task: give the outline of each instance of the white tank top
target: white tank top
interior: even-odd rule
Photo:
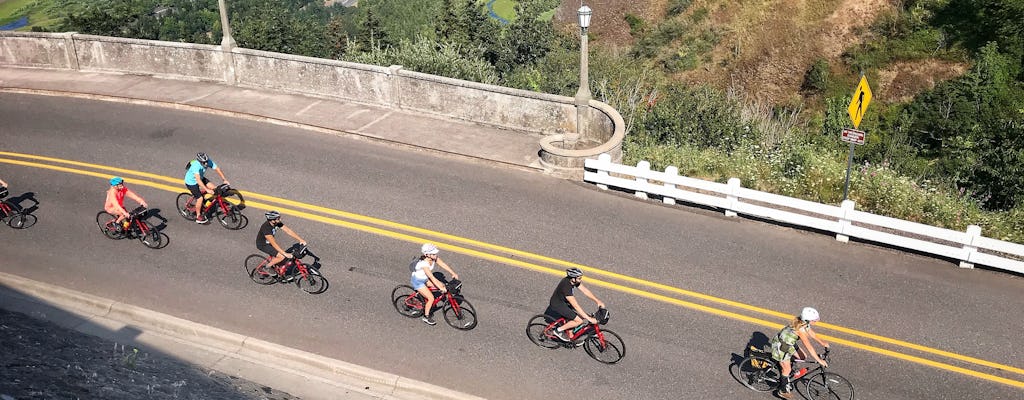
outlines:
[[[412,267],[412,278],[419,280],[428,280],[427,272],[431,271],[435,268],[431,263],[426,260],[418,260]]]

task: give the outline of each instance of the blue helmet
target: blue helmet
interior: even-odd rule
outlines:
[[[124,182],[123,178],[119,177],[120,176],[116,176],[112,178],[111,178],[109,182],[111,186],[115,186],[123,183]]]

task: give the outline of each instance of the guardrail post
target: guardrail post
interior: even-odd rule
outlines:
[[[665,173],[671,177],[678,177],[678,168],[675,166],[670,166],[665,169]],[[663,199],[663,204],[675,205],[677,199],[665,196]],[[664,186],[669,189],[676,189],[676,185],[670,182],[665,182]]]
[[[611,162],[611,156],[606,153],[601,153],[598,158],[598,164],[597,168],[598,182],[605,181],[606,183],[609,176],[608,172]],[[597,183],[597,187],[603,190],[608,190],[608,185],[601,183]]]
[[[637,163],[637,168],[641,170],[640,175],[636,175],[636,182],[641,183],[640,187],[646,187],[648,181],[646,177],[650,171],[650,163],[647,161],[641,161]],[[648,199],[647,192],[638,190],[635,194],[636,197],[643,199]]]
[[[389,96],[391,97],[390,106],[394,109],[402,109],[402,103],[401,99],[402,93],[400,72],[404,67],[400,65],[392,65],[388,67],[389,72],[388,75],[389,90],[390,88]]]
[[[729,188],[729,193],[727,193],[727,208],[725,211],[725,216],[730,217],[735,217],[738,215],[735,210],[739,201],[738,196],[738,192],[741,187],[741,180],[738,178],[730,178],[727,183]]]
[[[963,259],[959,263],[960,268],[965,268],[974,269],[974,263],[970,262],[976,252],[977,254],[977,248],[974,244],[975,239],[981,236],[981,227],[976,225],[969,225],[966,231],[966,236],[963,249],[964,249]]]
[[[845,243],[849,242],[848,229],[852,226],[849,214],[855,209],[855,202],[851,200],[844,200],[841,204],[842,214],[839,221],[838,231],[836,236],[836,240]]]

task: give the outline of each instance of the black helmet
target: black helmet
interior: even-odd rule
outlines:
[[[566,273],[567,277],[572,278],[576,278],[581,277],[583,276],[583,272],[581,269],[577,268],[571,268],[566,270]]]

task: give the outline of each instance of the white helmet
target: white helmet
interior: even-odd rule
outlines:
[[[432,255],[437,254],[439,253],[439,249],[434,245],[430,243],[426,243],[421,246],[421,252],[425,255]]]
[[[800,315],[800,319],[804,321],[816,321],[820,319],[819,313],[817,310],[811,307],[806,307],[802,309]]]

